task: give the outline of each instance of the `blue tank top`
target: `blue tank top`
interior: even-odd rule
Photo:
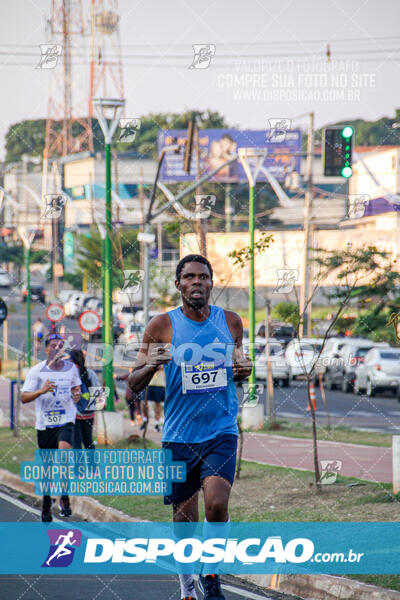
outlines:
[[[173,330],[171,354],[173,359],[164,366],[166,378],[166,396],[164,404],[163,441],[185,443],[198,443],[212,439],[221,434],[231,434],[238,435],[237,421],[238,403],[236,388],[233,378],[232,365],[232,357],[234,342],[228,327],[223,309],[215,306],[210,306],[210,314],[207,320],[200,322],[195,322],[184,315],[181,307],[168,312]]]

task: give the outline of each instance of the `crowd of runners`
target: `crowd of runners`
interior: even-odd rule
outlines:
[[[162,431],[162,447],[172,451],[173,460],[186,462],[186,481],[172,483],[172,493],[164,497],[164,503],[172,506],[173,522],[197,522],[199,518],[199,495],[203,491],[205,510],[205,531],[210,522],[221,524],[221,535],[229,535],[229,498],[234,479],[238,430],[237,425],[238,402],[236,384],[250,376],[252,366],[242,349],[243,328],[241,319],[236,313],[208,304],[214,281],[212,267],[207,259],[199,255],[188,255],[179,262],[176,269],[175,284],[181,295],[182,306],[152,319],[146,328],[138,355],[128,374],[117,377],[127,383],[127,399],[132,419],[145,424],[148,417],[147,400],[154,401],[155,429],[161,430],[161,405],[164,401],[164,421]],[[65,340],[60,333],[54,332],[44,337],[40,321],[37,325],[38,340],[44,340],[46,357],[29,371],[22,389],[22,403],[35,401],[38,448],[47,449],[93,448],[93,434],[94,412],[88,403],[90,398],[89,388],[99,386],[95,372],[86,367],[84,353],[80,350],[71,351],[67,358],[63,349]],[[223,600],[218,573],[199,576],[198,584],[206,600]],[[194,576],[190,574],[179,575],[182,600],[193,600],[197,598]],[[52,498],[44,495],[42,505],[42,522],[52,521]],[[72,514],[68,495],[60,498],[60,514],[67,518]],[[202,349],[202,355],[192,362],[191,343]]]

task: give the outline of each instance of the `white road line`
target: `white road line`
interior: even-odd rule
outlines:
[[[227,591],[251,600],[274,600],[271,596],[262,595],[251,592],[245,589],[233,587],[232,585],[220,583],[222,588]],[[194,575],[194,579],[197,581],[199,577],[198,575]]]
[[[230,585],[228,585],[222,584],[221,587],[225,590],[231,593],[253,600],[273,600],[271,596],[261,595],[248,591],[244,589],[236,588]]]
[[[6,501],[27,512],[29,512],[38,516],[41,517],[41,511],[26,504],[20,500],[7,495],[6,493],[0,492],[0,498]],[[53,517],[53,521],[60,522],[64,522],[59,519]]]

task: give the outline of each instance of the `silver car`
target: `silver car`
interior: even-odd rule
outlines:
[[[284,347],[280,342],[270,341],[269,345],[272,376],[274,383],[279,381],[282,387],[289,387],[290,383],[290,369],[284,354]],[[262,343],[258,343],[256,347],[255,364],[255,369],[256,379],[261,379],[266,380],[267,376],[267,360],[265,352],[265,341]]]
[[[379,391],[383,391],[390,390],[397,395],[400,384],[400,349],[387,347],[389,348],[373,348],[366,354],[363,362],[358,364],[355,374],[354,392],[359,393],[365,391],[367,396],[372,397]]]

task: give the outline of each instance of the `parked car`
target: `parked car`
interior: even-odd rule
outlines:
[[[77,318],[78,314],[78,309],[81,302],[85,297],[87,295],[83,292],[75,292],[70,296],[65,304],[65,308],[66,316],[69,316],[71,318]]]
[[[295,337],[296,333],[296,329],[291,325],[272,321],[270,327],[269,335],[274,338],[278,340],[282,343],[287,344]],[[265,338],[265,323],[261,321],[256,328],[255,334]]]
[[[38,283],[31,283],[30,287],[31,297],[31,302],[40,302],[41,304],[45,304],[45,299],[46,293],[45,289],[43,285]],[[23,302],[27,302],[26,301],[28,295],[28,292],[26,288],[23,288],[22,295],[23,293]]]
[[[318,380],[319,374],[324,375],[326,369],[330,364],[333,361],[337,360],[339,357],[339,352],[343,347],[347,343],[351,342],[351,340],[356,338],[344,337],[333,337],[327,339],[318,361],[315,368],[315,384]]]
[[[372,348],[365,356],[364,361],[358,364],[356,370],[354,386],[354,392],[359,393],[365,391],[367,396],[372,397],[378,392],[390,390],[397,396],[400,384],[400,349],[394,348]]]
[[[58,293],[57,302],[63,305],[64,306],[65,304],[73,293],[74,293],[73,290],[62,290]]]
[[[273,340],[269,341],[270,358],[272,375],[274,383],[280,383],[282,387],[289,387],[290,383],[290,374],[289,367],[284,354],[284,346],[279,341]],[[257,340],[261,339],[258,336],[255,346],[255,371],[256,379],[265,380],[267,379],[267,358],[265,353],[266,349],[265,339],[261,342]],[[249,339],[243,339],[243,349],[246,354],[249,354]]]
[[[131,322],[126,325],[119,337],[119,343],[128,344],[132,342],[140,342],[142,339],[145,327],[141,324]]]
[[[323,342],[323,338],[302,338],[301,340],[297,339],[293,339],[287,346],[285,355],[289,366],[291,378],[295,378],[302,375],[305,375],[310,372],[321,350]]]
[[[366,339],[359,339],[353,338],[345,344],[339,352],[336,360],[332,361],[330,365],[326,367],[324,375],[324,384],[326,388],[331,390],[340,387],[344,393],[353,391],[355,378],[356,367],[364,361],[366,355],[372,347],[389,347],[389,344],[385,342],[380,343],[376,343]]]
[[[11,274],[7,271],[4,269],[0,268],[0,290],[9,291],[10,291],[11,288],[13,284],[13,278]]]

